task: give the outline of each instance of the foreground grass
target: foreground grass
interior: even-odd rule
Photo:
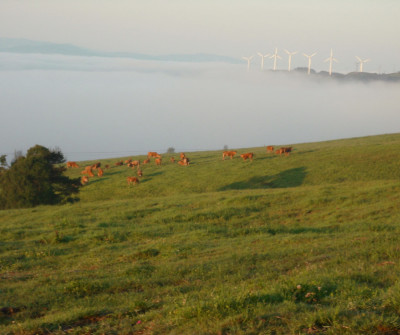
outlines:
[[[0,211],[0,334],[11,334],[261,334],[304,334],[309,333],[342,334],[362,333],[375,334],[396,334],[400,332],[400,283],[398,279],[400,254],[399,166],[400,158],[400,134],[296,145],[291,157],[268,156],[263,148],[243,149],[257,153],[254,162],[244,162],[238,159],[222,161],[220,152],[204,152],[188,154],[194,164],[186,168],[167,163],[160,167],[149,165],[143,166],[144,179],[135,187],[128,187],[125,177],[136,174],[128,167],[113,167],[101,178],[94,178],[82,189],[80,202],[56,207],[43,206],[32,209]],[[80,171],[68,171],[71,176],[78,176]],[[103,165],[117,160],[104,160]]]

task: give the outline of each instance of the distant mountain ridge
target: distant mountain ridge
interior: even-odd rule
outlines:
[[[238,64],[242,63],[241,60],[231,57],[204,53],[188,54],[178,54],[160,55],[156,56],[139,53],[123,52],[109,52],[97,51],[76,46],[69,44],[61,44],[49,42],[35,41],[27,39],[0,38],[0,52],[17,53],[27,54],[31,53],[50,54],[54,54],[74,56],[114,57],[128,58],[142,60],[172,61],[173,62],[221,62],[233,64]]]
[[[230,64],[239,64],[244,65],[243,59],[206,53],[186,54],[150,55],[141,53],[123,52],[108,52],[98,51],[76,46],[71,44],[63,44],[25,39],[3,38],[0,37],[0,53],[33,54],[58,55],[69,56],[97,57],[112,58],[123,58],[148,61],[203,63],[210,63],[214,62]],[[362,72],[351,72],[346,74],[338,73],[332,73],[332,76],[335,80],[346,81],[352,80],[365,82],[374,81],[400,82],[400,72],[394,73],[382,74]],[[310,78],[322,77],[325,78],[330,78],[328,72],[324,71],[317,72],[312,69]],[[294,68],[293,73],[301,73],[307,76],[307,68],[304,67]],[[288,72],[285,70],[266,70],[265,73],[276,74]]]

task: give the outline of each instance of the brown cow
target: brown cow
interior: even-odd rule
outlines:
[[[285,153],[290,153],[292,151],[292,147],[285,147],[284,150]]]
[[[186,156],[185,158],[179,161],[178,164],[184,166],[188,166],[190,163],[188,158]]]
[[[253,158],[253,153],[247,153],[239,155],[242,157],[244,161],[248,159],[250,159],[252,162]]]
[[[140,165],[140,161],[138,160],[134,160],[136,161],[132,161],[131,164],[132,167],[135,166],[139,167]]]
[[[232,160],[233,158],[236,154],[238,152],[234,151],[224,151],[223,154],[223,161],[225,157],[230,157]]]
[[[292,147],[283,147],[281,148],[274,153],[279,153],[279,155],[285,154],[285,156],[289,156],[289,153],[292,152]]]
[[[98,173],[98,177],[102,177],[103,175],[103,171],[100,167],[97,169]]]
[[[180,158],[182,161],[185,157],[186,159],[185,153],[181,152],[183,153],[180,153]]]
[[[170,160],[171,163],[175,163],[175,158],[173,157],[171,157]]]
[[[127,177],[128,186],[129,185],[133,184],[137,184],[139,183],[139,179],[136,177]]]
[[[116,162],[115,165],[116,166],[122,166],[123,165],[123,161],[118,161],[120,162]]]
[[[128,166],[129,167],[133,167],[131,168],[138,167],[138,169],[140,165],[140,161],[136,160],[134,161],[133,161],[127,164]]]
[[[132,160],[130,159],[126,160],[125,159],[125,164],[128,164],[132,162]]]
[[[105,169],[109,169],[111,167],[108,165],[109,164],[105,165]]]
[[[145,159],[143,162],[143,164],[148,164],[150,161],[150,159]]]
[[[137,174],[140,178],[141,177],[143,176],[142,169],[141,171],[139,167],[137,170]]]
[[[157,152],[148,152],[148,158],[154,157],[157,158],[161,158],[161,154],[160,156]]]
[[[81,179],[81,184],[84,185],[88,183],[89,181],[89,180],[88,176],[82,176]]]
[[[267,153],[275,152],[274,151],[274,147],[272,146],[268,146],[266,147]]]
[[[96,163],[91,166],[93,170],[94,169],[98,169],[101,165],[101,164],[102,163],[98,162]]]
[[[85,170],[82,171],[81,174],[87,174],[91,177],[95,176],[94,175],[92,171],[92,166],[87,166],[86,165]]]
[[[156,165],[161,165],[162,163],[162,159],[160,158],[156,158],[155,161]]]
[[[66,164],[67,168],[79,168],[79,166],[76,162],[68,161]]]

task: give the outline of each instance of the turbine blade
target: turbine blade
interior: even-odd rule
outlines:
[[[362,62],[362,59],[360,57],[356,56],[354,57],[360,62]]]

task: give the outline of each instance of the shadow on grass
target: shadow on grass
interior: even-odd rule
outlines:
[[[111,179],[107,177],[92,177],[97,179],[89,179],[89,183],[92,184],[104,181]]]
[[[125,172],[121,169],[117,171],[113,170],[114,171],[110,171],[110,169],[108,169],[104,171],[103,177],[99,177],[101,178],[105,178],[107,176],[117,175]],[[95,173],[95,177],[98,177],[97,174],[98,173]]]
[[[300,167],[287,170],[271,176],[257,176],[253,177],[248,180],[236,182],[231,184],[229,184],[220,188],[219,191],[233,190],[248,189],[258,189],[279,188],[283,188],[296,187],[301,186],[303,182],[306,175],[305,167]]]
[[[152,177],[164,174],[164,171],[157,171],[159,172],[155,172],[148,174],[144,175],[147,177]]]

